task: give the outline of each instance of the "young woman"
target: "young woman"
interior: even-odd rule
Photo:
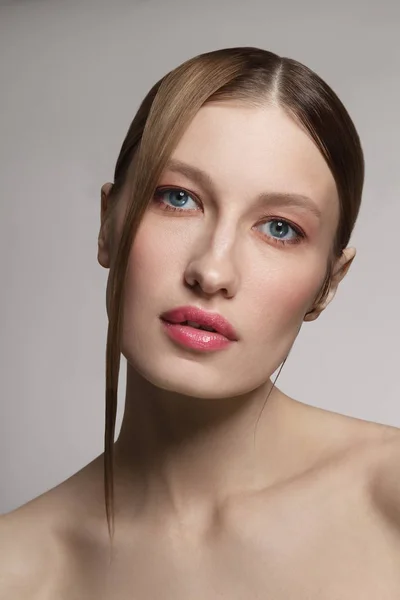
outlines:
[[[195,56],[165,76],[147,95],[129,129],[116,165],[114,181],[101,188],[101,225],[98,243],[98,261],[109,273],[106,302],[109,321],[106,360],[106,414],[105,453],[62,484],[2,518],[1,598],[13,599],[196,600],[230,599],[393,600],[400,597],[400,443],[397,429],[331,413],[301,403],[281,392],[270,378],[283,365],[304,322],[314,321],[332,300],[356,253],[348,244],[361,202],[364,168],[362,149],[354,125],[338,97],[317,75],[298,62],[255,48],[230,48]],[[119,439],[114,441],[118,377],[121,352],[127,360],[126,405]]]

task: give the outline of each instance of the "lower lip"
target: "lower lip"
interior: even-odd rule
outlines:
[[[161,319],[164,329],[169,337],[175,342],[182,346],[202,352],[207,352],[220,350],[232,344],[233,342],[221,334],[213,332],[210,332],[185,325],[170,323]]]

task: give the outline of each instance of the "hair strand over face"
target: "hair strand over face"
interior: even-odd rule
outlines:
[[[261,49],[245,47],[221,49],[194,57],[170,72],[154,85],[141,104],[124,140],[115,168],[114,183],[111,193],[117,199],[121,192],[129,192],[129,201],[111,278],[106,355],[106,399],[104,457],[104,482],[106,515],[111,543],[114,535],[114,485],[113,478],[114,444],[119,372],[121,352],[122,312],[125,278],[131,246],[141,221],[168,160],[190,122],[206,102],[239,101],[261,106],[270,103],[277,104],[298,122],[314,141],[326,160],[337,185],[340,207],[340,218],[327,267],[327,274],[317,301],[322,301],[328,292],[333,261],[347,245],[357,217],[361,200],[364,174],[363,154],[356,129],[344,106],[336,95],[318,75],[300,63]]]

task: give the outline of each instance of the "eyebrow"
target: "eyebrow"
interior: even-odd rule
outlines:
[[[290,206],[308,210],[321,221],[322,213],[314,201],[307,196],[295,193],[277,192],[265,192],[257,195],[257,202],[262,203],[274,203],[275,205]],[[194,166],[176,159],[170,159],[166,165],[165,170],[181,174],[215,195],[215,188],[211,177],[204,171]]]

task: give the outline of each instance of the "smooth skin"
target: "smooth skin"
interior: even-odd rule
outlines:
[[[326,262],[340,214],[335,180],[318,149],[304,130],[277,106],[257,108],[230,103],[204,105],[184,134],[159,182],[160,189],[148,208],[133,244],[127,271],[122,349],[127,361],[126,409],[116,446],[115,492],[116,532],[111,566],[104,508],[102,455],[68,480],[0,519],[0,600],[46,600],[94,598],[108,600],[212,600],[216,599],[331,600],[393,600],[400,597],[400,430],[333,413],[300,403],[275,387],[264,404],[272,385],[270,377],[286,358],[304,322],[316,320],[330,303],[355,256],[355,248],[346,248],[335,265],[331,288],[324,305],[313,304],[325,274]],[[221,313],[237,330],[239,340],[220,352],[202,354],[178,346],[166,336],[159,318],[161,313],[185,304]],[[98,262],[112,273],[128,197],[126,190],[117,201],[110,197],[111,183],[101,189],[101,225],[98,243]],[[300,206],[282,200],[282,195],[302,197]],[[187,192],[177,211],[179,194],[164,190],[169,187]]]

